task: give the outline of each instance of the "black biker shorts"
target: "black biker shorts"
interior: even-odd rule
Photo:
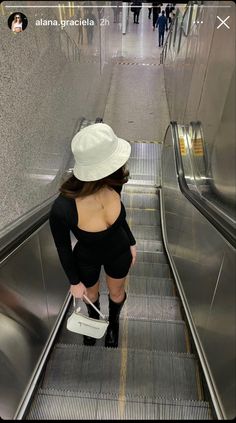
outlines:
[[[120,279],[126,277],[129,271],[131,265],[132,259],[131,249],[127,249],[116,257],[112,259],[107,260],[103,260],[92,263],[87,263],[83,262],[77,263],[78,277],[79,281],[83,283],[87,288],[91,287],[96,284],[99,279],[102,264],[104,267],[104,269],[107,275],[115,279]],[[76,260],[76,254],[75,257]]]

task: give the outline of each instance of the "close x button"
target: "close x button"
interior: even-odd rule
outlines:
[[[226,22],[230,17],[230,15],[228,16],[224,19],[220,19],[222,18],[218,16],[217,17],[221,23],[217,26],[217,30],[218,29],[222,26],[224,25],[227,29],[230,29],[230,27]]]

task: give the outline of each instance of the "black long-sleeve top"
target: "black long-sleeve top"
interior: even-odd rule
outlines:
[[[78,215],[75,200],[67,198],[60,194],[54,202],[50,213],[49,222],[54,240],[62,266],[69,280],[72,285],[79,284],[77,267],[73,253],[70,235],[70,231],[72,232],[80,244],[86,247],[91,248],[95,244],[101,249],[105,238],[107,239],[118,228],[122,227],[128,237],[130,245],[134,245],[137,244],[126,220],[126,212],[123,204],[121,201],[121,211],[116,221],[106,230],[98,232],[89,232],[81,230],[78,226]],[[113,187],[120,195],[121,187]]]

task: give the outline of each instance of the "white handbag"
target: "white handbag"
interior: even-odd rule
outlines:
[[[99,320],[88,317],[80,313],[81,307],[76,308],[75,297],[73,297],[74,310],[70,317],[67,320],[67,329],[71,331],[79,334],[88,336],[99,339],[103,337],[105,333],[108,326],[109,322],[103,314],[94,305],[84,294],[84,297],[89,304],[91,304],[103,319],[104,320]]]

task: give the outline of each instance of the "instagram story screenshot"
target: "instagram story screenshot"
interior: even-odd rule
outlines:
[[[180,1],[176,3],[139,1],[0,1],[0,352],[0,420],[228,420],[236,417],[236,304],[236,86],[236,4],[232,1]]]

